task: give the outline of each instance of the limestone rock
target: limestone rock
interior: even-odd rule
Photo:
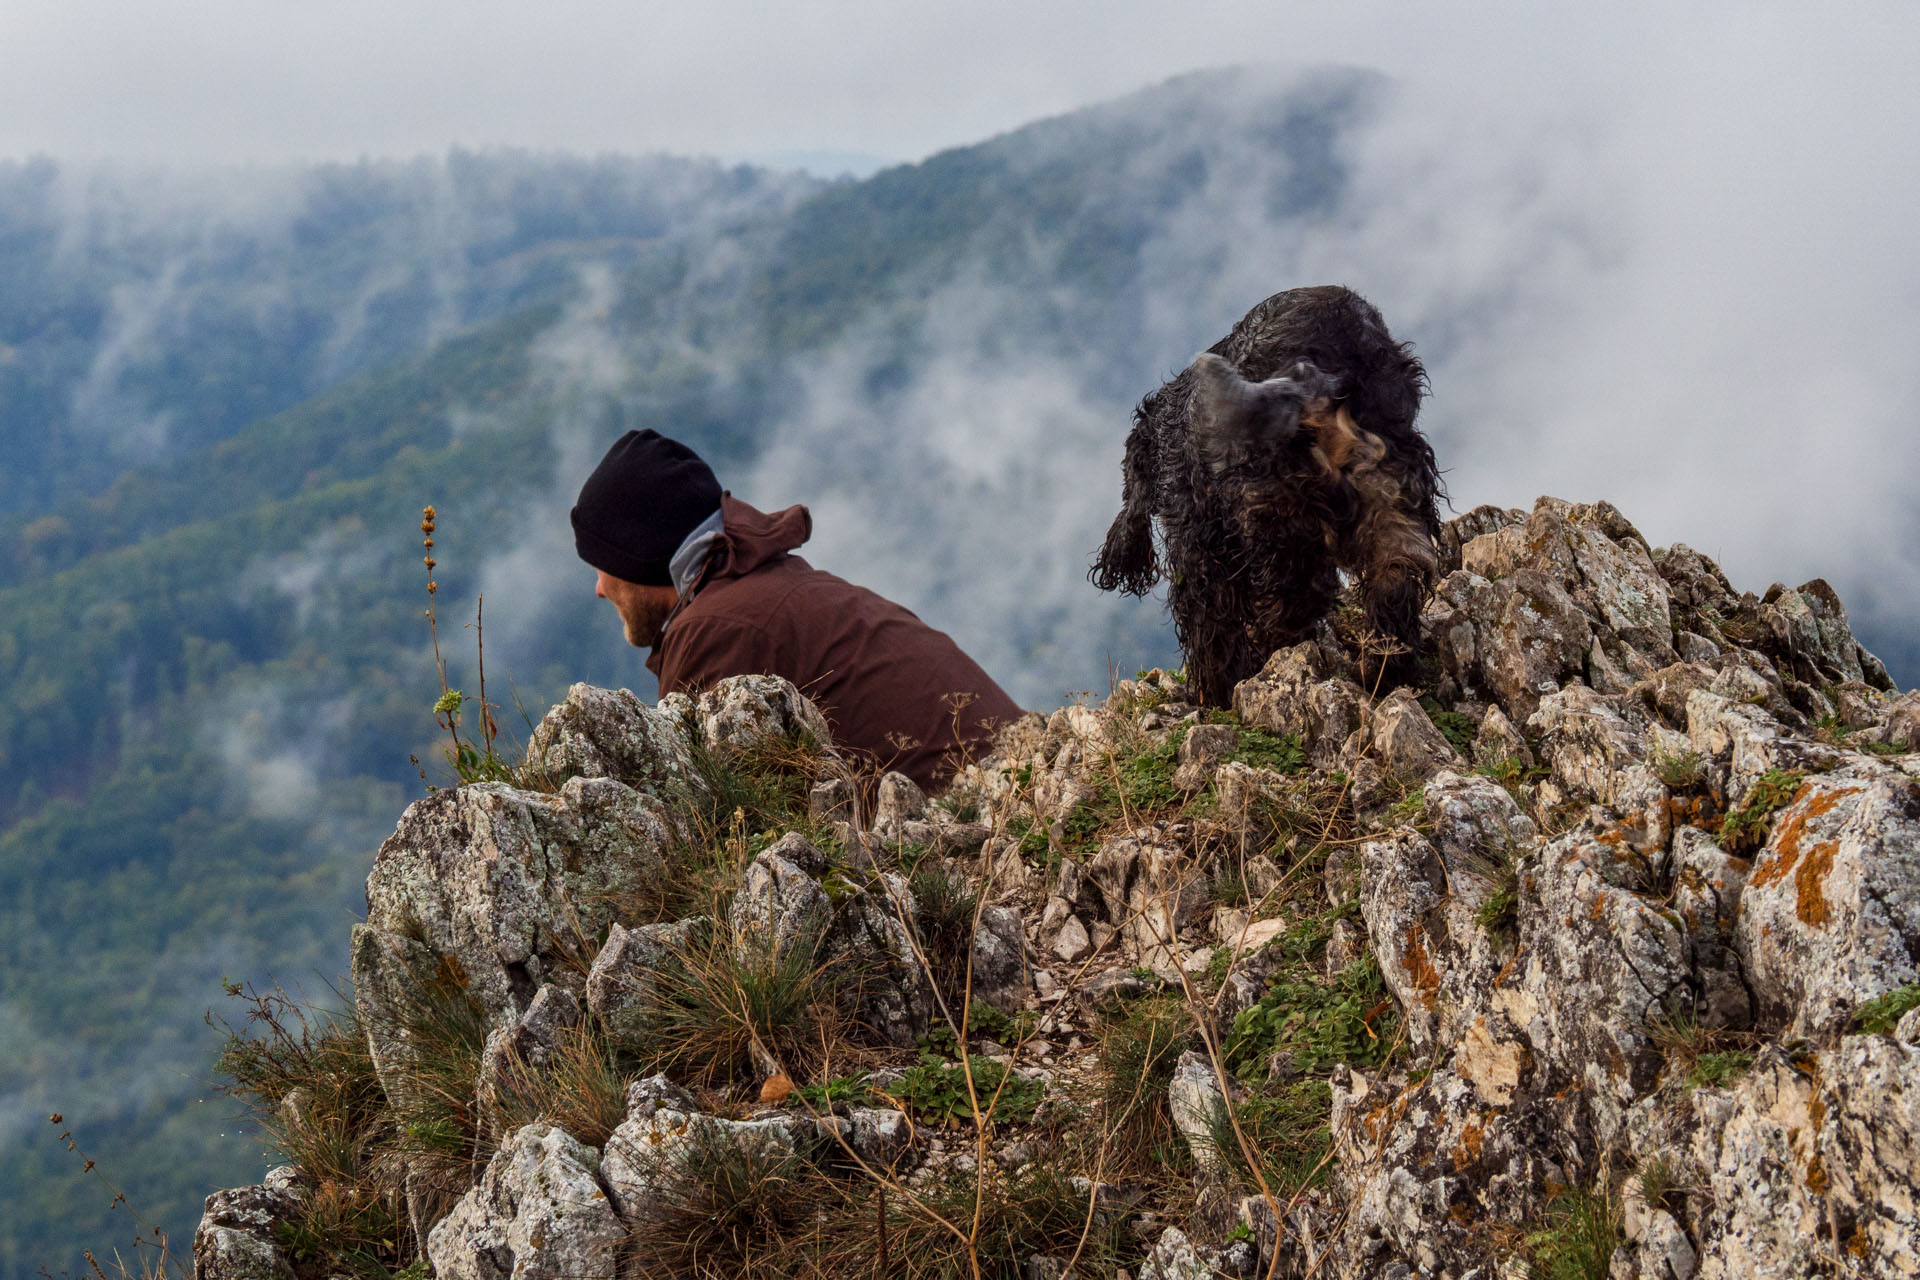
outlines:
[[[769,954],[785,954],[796,947],[811,951],[823,944],[834,923],[834,906],[818,880],[780,851],[770,848],[762,851],[749,865],[730,908],[729,923],[738,946]]]
[[[1920,782],[1882,766],[1866,763],[1805,779],[1791,803],[1775,816],[1767,844],[1755,860],[1741,898],[1735,938],[1763,1012],[1788,1021],[1792,1035],[1814,1036],[1845,1028],[1856,1005],[1920,980]]]
[[[607,1141],[602,1164],[605,1185],[628,1228],[643,1232],[655,1224],[661,1199],[671,1197],[674,1186],[696,1175],[699,1164],[718,1156],[727,1156],[772,1173],[796,1156],[796,1126],[812,1132],[812,1121],[804,1115],[740,1121],[659,1105],[642,1114],[632,1112]]]
[[[1737,1280],[1763,1274],[1819,1274],[1838,1262],[1842,1275],[1875,1276],[1920,1274],[1920,1215],[1913,1190],[1920,1180],[1920,1052],[1885,1037],[1859,1036],[1846,1038],[1837,1048],[1798,1055],[1770,1048],[1730,1090],[1699,1090],[1693,1097],[1682,1174],[1705,1190],[1692,1232],[1699,1245],[1698,1280]]]
[[[567,961],[613,922],[614,903],[662,873],[669,832],[656,807],[642,794],[611,778],[575,777],[555,796],[517,790],[502,783],[483,783],[437,792],[413,804],[376,856],[367,886],[367,930],[420,947],[436,961],[454,961],[471,995],[497,1025],[516,1019],[542,983],[578,984],[578,973]],[[392,1016],[391,1010],[370,1007],[361,999],[370,1022]],[[355,991],[363,986],[356,945]]]
[[[275,1240],[275,1226],[296,1212],[299,1193],[282,1178],[282,1186],[256,1185],[219,1191],[207,1197],[203,1217],[195,1233],[193,1244],[194,1275],[203,1280],[292,1280],[294,1270]]]
[[[602,690],[582,683],[570,687],[566,701],[550,710],[531,734],[527,759],[550,786],[557,787],[576,777],[613,779],[662,801],[691,785],[695,777],[689,745],[679,722],[642,702],[628,690]]]
[[[1220,759],[1236,747],[1239,733],[1230,725],[1201,724],[1193,727],[1182,740],[1179,750],[1178,764],[1173,777],[1174,785],[1184,791],[1198,791],[1206,785]]]
[[[1753,1014],[1752,994],[1744,960],[1736,944],[1735,923],[1749,868],[1748,862],[1725,853],[1701,828],[1683,825],[1674,835],[1671,860],[1673,868],[1673,907],[1685,927],[1689,966],[1695,978],[1697,1019],[1703,1027],[1743,1029],[1751,1025]]]
[[[1330,675],[1322,649],[1310,642],[1276,651],[1259,673],[1240,683],[1234,690],[1233,707],[1244,723],[1279,735],[1295,735],[1317,767],[1329,767],[1343,758],[1349,741],[1361,726],[1365,694],[1354,682]]]
[[[1617,848],[1579,827],[1545,847],[1537,864],[1527,864],[1531,892],[1522,894],[1519,925],[1522,960],[1515,991],[1497,999],[1501,1012],[1525,1031],[1534,1051],[1565,1077],[1583,1085],[1599,1141],[1610,1142],[1621,1131],[1626,1111],[1637,1095],[1651,1086],[1662,1064],[1652,1029],[1688,1010],[1690,1002],[1683,934],[1673,915],[1619,882],[1636,874],[1631,864],[1623,865]]]
[[[661,698],[657,713],[692,727],[699,741],[711,748],[740,748],[805,739],[824,747],[831,747],[831,732],[823,715],[811,700],[780,676],[744,675],[724,678],[697,695],[674,694]]]
[[[680,921],[642,926],[629,930],[616,923],[594,961],[586,983],[586,1006],[604,1025],[616,1029],[626,1028],[649,1000],[655,973],[671,954],[685,950],[697,932],[710,924],[704,917]]]
[[[904,822],[925,820],[927,813],[927,796],[913,780],[897,772],[889,772],[882,776],[877,788],[874,828],[878,833],[897,827]]]
[[[1441,573],[1450,573],[1461,568],[1463,547],[1466,543],[1509,526],[1526,522],[1527,514],[1525,510],[1487,505],[1482,505],[1443,523],[1440,541]]]
[[[1174,1227],[1168,1227],[1161,1234],[1142,1266],[1139,1274],[1140,1280],[1211,1280],[1216,1273],[1203,1259],[1184,1233]]]
[[[1908,751],[1920,752],[1920,692],[1909,692],[1891,700],[1887,707],[1884,728],[1881,732],[1881,740]]]
[[[1017,1011],[1024,1003],[1030,980],[1030,968],[1025,945],[1025,929],[1020,912],[1010,907],[986,906],[981,909],[979,927],[975,930],[972,946],[972,980],[974,996],[1004,1011]]]
[[[1510,760],[1517,761],[1522,768],[1535,768],[1536,758],[1528,742],[1498,705],[1488,706],[1483,716],[1473,744],[1472,754],[1476,764],[1498,764]]]
[[[1429,717],[1410,690],[1402,688],[1393,691],[1372,710],[1370,724],[1374,757],[1392,777],[1406,785],[1422,782],[1443,768],[1460,764],[1459,755]]]
[[[620,1244],[626,1233],[601,1178],[601,1156],[554,1126],[534,1123],[510,1134],[491,1160],[480,1181],[430,1233],[426,1251],[440,1280],[554,1280],[559,1277],[614,1280]]]
[[[583,1012],[580,1001],[569,989],[550,984],[542,986],[520,1019],[513,1024],[492,1029],[485,1043],[475,1084],[476,1096],[487,1098],[511,1089],[515,1071],[523,1064],[537,1068],[548,1063],[559,1048],[561,1034],[579,1023]]]
[[[1494,582],[1462,569],[1441,582],[1423,618],[1423,633],[1461,699],[1496,700],[1512,720],[1523,723],[1537,708],[1540,698],[1559,689],[1568,677],[1582,671],[1594,639],[1591,621],[1555,579],[1537,569],[1524,568]]]
[[[1201,1054],[1186,1049],[1176,1063],[1169,1089],[1169,1111],[1175,1127],[1189,1146],[1197,1172],[1205,1176],[1217,1175],[1226,1169],[1226,1157],[1214,1140],[1214,1127],[1225,1114],[1225,1099],[1209,1060]]]
[[[846,1140],[856,1155],[873,1169],[884,1172],[898,1167],[909,1152],[913,1139],[913,1128],[902,1111],[889,1108],[854,1107],[849,1113]]]

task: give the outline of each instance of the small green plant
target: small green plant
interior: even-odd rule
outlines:
[[[831,1060],[855,1028],[850,1010],[857,989],[855,979],[824,960],[821,949],[812,938],[780,938],[757,930],[738,936],[726,927],[710,924],[692,931],[685,945],[673,949],[657,967],[633,1016],[635,1032],[621,1048],[637,1055],[647,1068],[708,1085],[758,1078],[767,1072],[768,1054],[794,1078],[806,1078],[817,1065]]]
[[[1685,1012],[1670,1018],[1649,1023],[1649,1034],[1687,1090],[1705,1087],[1724,1088],[1751,1067],[1755,1055],[1749,1046],[1755,1041],[1751,1035],[1714,1030],[1703,1026],[1691,1012]]]
[[[1119,797],[1126,810],[1136,815],[1161,811],[1175,807],[1183,801],[1182,793],[1173,785],[1172,778],[1177,762],[1177,746],[1169,741],[1149,743],[1135,750],[1116,755],[1114,761]]]
[[[1656,749],[1649,755],[1649,762],[1655,774],[1664,785],[1675,790],[1685,790],[1699,785],[1704,779],[1704,765],[1700,754],[1689,746],[1680,746],[1670,749]]]
[[[681,1141],[656,1148],[630,1148],[620,1153],[647,1170],[648,1208],[631,1225],[625,1247],[641,1275],[710,1277],[766,1274],[768,1260],[809,1240],[817,1216],[839,1197],[814,1161],[810,1145],[737,1134],[718,1125],[695,1123]]]
[[[1676,1212],[1680,1207],[1685,1194],[1672,1161],[1662,1153],[1646,1161],[1636,1175],[1641,1197],[1647,1205]]]
[[[1229,866],[1221,869],[1212,879],[1209,886],[1210,895],[1215,904],[1231,907],[1241,907],[1248,904],[1250,895],[1244,878],[1237,869]]]
[[[485,690],[483,598],[476,605],[476,638],[480,695],[475,701],[480,735],[479,743],[461,736],[462,713],[468,699],[461,690],[448,686],[445,664],[438,645],[436,609],[437,582],[432,575],[438,563],[434,555],[437,512],[430,504],[422,509],[423,558],[428,576],[426,613],[441,692],[432,709],[437,725],[449,734],[450,745],[444,756],[461,784],[485,781],[518,782],[519,770],[495,750],[499,732]]]
[[[1703,1087],[1724,1088],[1740,1077],[1751,1067],[1754,1057],[1753,1051],[1741,1049],[1701,1052],[1683,1079],[1689,1090]]]
[[[1044,826],[1025,813],[1018,813],[1008,819],[1003,829],[1005,835],[1018,841],[1020,853],[1024,859],[1048,863],[1050,873],[1053,856],[1051,844]]]
[[[403,1050],[391,1059],[398,1087],[390,1094],[383,1089],[372,1064],[367,1031],[348,1003],[340,1013],[317,1011],[277,988],[262,992],[230,984],[228,993],[245,1001],[248,1015],[239,1028],[210,1015],[208,1020],[228,1035],[217,1068],[230,1082],[225,1089],[246,1102],[281,1155],[300,1168],[310,1187],[293,1216],[277,1225],[277,1241],[300,1268],[373,1280],[383,1280],[419,1246],[408,1230],[406,1190],[441,1200],[443,1210],[468,1183],[472,1163],[488,1154],[488,1128],[471,1095],[487,1024],[455,967],[445,962],[430,973],[412,975],[400,1006],[380,1031]],[[411,1168],[413,1181],[403,1186],[401,1178]]]
[[[816,1110],[827,1111],[837,1104],[870,1105],[877,1099],[865,1075],[853,1076],[837,1076],[825,1081],[800,1086],[797,1093]]]
[[[1490,779],[1505,789],[1518,801],[1525,803],[1526,798],[1522,790],[1526,785],[1546,776],[1548,771],[1544,767],[1526,765],[1523,759],[1517,756],[1505,756],[1497,759],[1485,759],[1476,765],[1473,772]]]
[[[1754,784],[1741,807],[1726,814],[1719,832],[1720,843],[1728,852],[1736,854],[1757,849],[1765,843],[1774,815],[1791,803],[1806,775],[1803,770],[1768,770]]]
[[[1445,709],[1429,694],[1419,700],[1421,706],[1435,726],[1455,749],[1464,757],[1470,757],[1479,726],[1477,719],[1468,714]]]
[[[1487,893],[1474,915],[1477,926],[1500,941],[1510,941],[1517,930],[1519,899],[1521,849],[1509,840],[1494,848],[1478,848],[1467,859],[1467,869],[1483,877],[1488,883]]]
[[[1900,743],[1858,737],[1859,729],[1849,726],[1838,715],[1828,715],[1817,719],[1815,727],[1815,737],[1820,741],[1877,756],[1889,756],[1905,753],[1906,748]]]
[[[1425,787],[1421,786],[1410,791],[1387,810],[1382,819],[1383,823],[1389,826],[1408,826],[1421,831],[1426,815],[1426,804]]]
[[[1033,1015],[1025,1010],[1011,1017],[983,1001],[975,1000],[967,1006],[968,1036],[983,1036],[1002,1045],[1011,1045],[1026,1037],[1033,1026]],[[959,1046],[951,1024],[938,1019],[917,1042],[923,1052],[949,1058],[959,1056]],[[957,1012],[959,1006],[957,1000],[951,1007]]]
[[[1607,1280],[1613,1253],[1620,1239],[1619,1207],[1610,1197],[1599,1192],[1569,1191],[1556,1198],[1548,1207],[1546,1225],[1525,1235],[1521,1251],[1528,1263],[1529,1275],[1539,1280]]]
[[[1225,760],[1287,774],[1299,773],[1306,769],[1308,761],[1300,740],[1296,735],[1277,735],[1255,728],[1241,726],[1235,748],[1226,755]]]
[[[925,859],[915,867],[908,878],[914,907],[914,923],[936,987],[947,997],[956,1017],[971,961],[976,918],[980,903],[979,893],[967,876],[933,859]]]
[[[1497,884],[1488,894],[1475,913],[1475,922],[1481,929],[1498,938],[1511,938],[1518,924],[1518,884],[1517,874],[1513,880]]]
[[[557,1042],[538,1064],[514,1054],[507,1062],[503,1076],[480,1102],[494,1133],[505,1134],[537,1120],[559,1125],[570,1135],[591,1146],[602,1146],[626,1117],[626,1076],[610,1039],[591,1021],[558,1031]]]
[[[1220,945],[1215,947],[1209,957],[1204,976],[1204,981],[1208,990],[1217,991],[1225,981],[1234,959],[1233,949],[1232,945]]]
[[[964,1277],[1014,1277],[1031,1274],[1026,1262],[1034,1257],[1079,1258],[1073,1274],[1111,1276],[1120,1265],[1137,1264],[1138,1250],[1128,1236],[1125,1214],[1089,1214],[1089,1194],[1084,1183],[1038,1158],[1013,1175],[942,1180],[926,1196],[887,1197],[889,1253],[878,1251],[877,1231],[868,1228],[854,1244],[850,1258],[838,1268],[785,1271],[782,1275],[897,1276],[943,1280],[960,1280]],[[948,1224],[972,1225],[964,1240]]]
[[[1904,1015],[1920,1005],[1920,984],[1909,984],[1859,1006],[1854,1013],[1854,1026],[1862,1032],[1877,1034],[1891,1032]]]
[[[1020,1124],[1030,1121],[1046,1089],[1043,1083],[1013,1075],[997,1062],[974,1055],[965,1068],[926,1053],[920,1063],[908,1069],[897,1087],[897,1095],[906,1110],[922,1123],[952,1126],[973,1123],[976,1117]],[[978,1114],[973,1099],[978,1098]]]
[[[1237,1015],[1225,1044],[1226,1063],[1244,1080],[1255,1081],[1266,1074],[1269,1062],[1279,1057],[1294,1074],[1314,1074],[1340,1063],[1371,1067],[1384,1061],[1393,1042],[1398,1018],[1376,961],[1369,955],[1349,965],[1328,983],[1316,982],[1302,966],[1284,968],[1255,1005]]]
[[[932,801],[932,807],[948,813],[956,822],[972,823],[979,820],[982,812],[978,798],[970,794],[949,793]]]

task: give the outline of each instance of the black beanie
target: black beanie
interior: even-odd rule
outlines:
[[[620,579],[642,585],[671,586],[670,559],[688,535],[719,508],[722,491],[710,467],[690,448],[650,430],[629,432],[615,443],[585,482],[571,514],[578,555],[587,564]]]

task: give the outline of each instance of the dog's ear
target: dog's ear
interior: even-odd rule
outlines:
[[[1215,476],[1252,459],[1270,456],[1299,432],[1302,410],[1315,401],[1327,399],[1337,392],[1337,382],[1306,361],[1295,364],[1286,376],[1253,384],[1242,378],[1228,361],[1211,352],[1204,352],[1192,364],[1193,383],[1189,403],[1189,431],[1201,458]]]

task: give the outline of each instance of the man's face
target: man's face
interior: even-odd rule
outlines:
[[[677,603],[677,594],[671,586],[653,586],[631,583],[597,570],[596,595],[612,603],[623,622],[627,641],[635,647],[650,648],[658,643],[665,622]]]

